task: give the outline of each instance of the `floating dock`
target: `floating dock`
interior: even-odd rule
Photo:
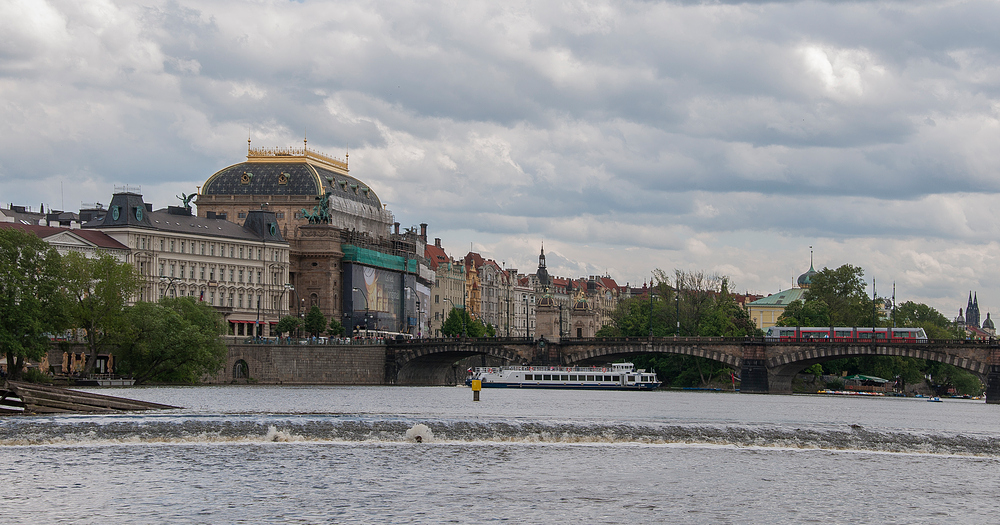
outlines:
[[[7,381],[0,393],[0,415],[75,413],[111,413],[129,411],[172,409],[179,407],[84,392],[58,387],[23,382]]]

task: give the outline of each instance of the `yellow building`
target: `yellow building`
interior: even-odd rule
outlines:
[[[757,327],[763,330],[775,326],[778,319],[790,303],[796,300],[805,300],[804,296],[810,285],[812,276],[817,273],[811,261],[809,270],[797,278],[797,287],[782,291],[757,300],[747,304],[747,310]]]

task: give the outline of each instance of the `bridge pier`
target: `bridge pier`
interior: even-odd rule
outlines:
[[[759,359],[743,359],[741,369],[740,393],[758,393],[765,394],[769,393],[768,372],[765,360]]]
[[[1000,404],[1000,365],[990,365],[988,375],[987,373],[986,388],[986,404]]]
[[[769,393],[768,371],[766,363],[766,348],[763,344],[747,343],[742,346],[741,373],[740,393],[760,393],[764,394]]]

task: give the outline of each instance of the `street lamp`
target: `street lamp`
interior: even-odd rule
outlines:
[[[531,338],[530,327],[530,319],[529,298],[527,294],[524,297],[526,309],[525,313],[526,321],[526,335],[529,339]]]
[[[368,330],[368,325],[367,325],[369,317],[369,305],[367,297],[363,290],[357,287],[352,287],[352,291],[361,293],[362,296],[365,300],[365,309],[366,313],[365,318],[365,329]]]
[[[169,277],[162,275],[159,278],[162,283],[166,284],[166,288],[173,288],[173,296],[176,297],[176,282],[183,279],[179,277],[172,277],[174,276]]]
[[[679,334],[680,328],[679,305],[679,293],[680,291],[679,286],[679,282],[675,288],[676,315],[676,324],[675,339]]]

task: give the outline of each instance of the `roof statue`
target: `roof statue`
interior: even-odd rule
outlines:
[[[182,201],[182,206],[190,211],[191,207],[190,201],[197,195],[195,194],[185,194],[183,193],[179,196],[174,196]]]
[[[308,219],[309,224],[330,224],[331,220],[331,217],[329,209],[329,193],[324,193],[323,195],[315,197],[319,202],[318,206],[314,206],[311,213],[303,208],[301,211],[304,218]]]

